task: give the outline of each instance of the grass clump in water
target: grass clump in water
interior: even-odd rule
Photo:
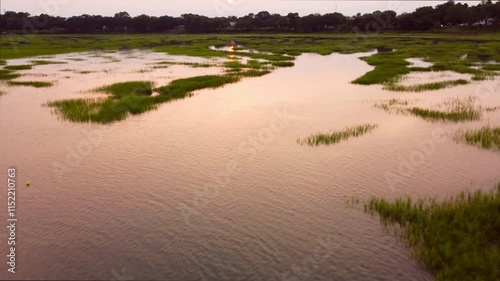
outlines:
[[[196,90],[210,88],[212,89],[224,86],[224,85],[237,82],[240,78],[235,75],[207,75],[203,76],[200,76],[176,80],[171,82],[169,85],[161,87],[157,89],[160,95],[156,97],[157,100],[162,102],[167,100],[183,98],[187,96]]]
[[[0,80],[11,80],[20,77],[21,75],[10,70],[0,69]]]
[[[396,99],[394,98],[395,99],[385,100],[387,101],[382,101],[376,104],[375,107],[379,108],[385,110],[383,111],[391,112],[395,109],[400,109],[400,107],[409,105],[409,101],[405,100]]]
[[[392,202],[378,198],[372,198],[364,207],[366,212],[379,214],[382,222],[387,226],[395,226],[395,230],[401,229],[400,234],[412,250],[414,256],[424,264],[428,269],[434,273],[436,281],[453,280],[480,280],[495,281],[500,279],[500,214],[500,183],[495,191],[489,193],[480,191],[473,192],[465,192],[442,202],[431,199],[422,199],[414,201],[410,198],[399,199]]]
[[[500,127],[493,127],[487,126],[479,129],[473,130],[469,130],[461,131],[457,132],[456,141],[464,141],[468,144],[477,146],[486,149],[492,149],[496,150],[500,149]]]
[[[238,61],[226,61],[228,62],[224,62],[224,67],[232,69],[241,69],[246,67],[248,66]]]
[[[244,72],[236,74],[224,75],[208,75],[175,80],[165,86],[154,89],[151,82],[138,81],[119,83],[97,89],[97,91],[108,93],[111,95],[106,99],[81,99],[57,101],[49,103],[48,106],[55,108],[55,112],[67,120],[78,122],[108,123],[125,119],[129,114],[136,115],[156,108],[158,104],[188,97],[196,90],[218,88],[230,83],[234,83],[245,77],[264,75],[265,71],[260,71],[254,70],[254,72]],[[160,95],[152,96],[152,91],[157,91]]]
[[[176,62],[168,61],[164,61],[157,64],[160,65],[159,69],[161,66],[169,65],[183,65],[188,66],[194,68],[209,68],[215,66],[213,65],[208,63],[204,63],[186,62]]]
[[[364,124],[362,125],[357,125],[349,127],[339,131],[335,131],[327,133],[322,133],[314,134],[304,139],[299,139],[298,143],[302,145],[317,146],[321,144],[328,145],[335,144],[353,137],[359,137],[367,133],[372,131],[379,126],[375,124]]]
[[[57,61],[38,60],[32,60],[31,63],[33,63],[35,65],[43,65],[60,64],[67,64],[67,62]]]
[[[500,71],[500,64],[487,64],[482,67],[483,70],[492,71]]]
[[[275,62],[271,62],[271,66],[272,65],[276,67],[292,67],[296,64],[294,62],[290,61],[273,61]]]
[[[440,106],[442,109],[444,106],[444,110],[425,108],[415,107],[408,109],[408,112],[413,115],[418,116],[426,120],[437,121],[451,121],[455,122],[466,121],[481,120],[483,108],[475,106],[475,98],[469,97],[463,100],[457,98],[451,99]]]
[[[100,88],[96,91],[100,91],[108,93],[118,97],[129,95],[144,95],[148,96],[152,95],[153,91],[153,85],[151,82],[139,81],[128,82],[118,83]]]
[[[53,83],[49,82],[35,81],[17,82],[19,81],[8,81],[7,85],[8,84],[10,86],[28,86],[38,88],[49,87],[53,86]]]
[[[403,85],[398,85],[394,83],[389,83],[385,85],[384,89],[392,91],[409,92],[419,92],[435,90],[439,90],[444,88],[451,87],[459,85],[465,85],[469,83],[467,80],[461,79],[457,79],[459,80],[446,81],[414,85],[407,86]]]
[[[11,70],[28,70],[32,69],[32,65],[8,65],[10,66],[5,66],[4,69]]]

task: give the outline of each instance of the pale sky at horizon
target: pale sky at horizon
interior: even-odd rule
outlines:
[[[0,0],[2,13],[6,11],[27,12],[33,15],[46,14],[65,17],[85,14],[111,16],[120,11],[126,11],[132,16],[143,14],[154,16],[168,15],[173,16],[189,13],[204,15],[212,17],[219,16],[241,16],[262,11],[285,15],[289,12],[298,12],[301,16],[313,13],[325,14],[336,11],[349,16],[354,15],[359,12],[364,13],[380,10],[394,10],[399,14],[414,11],[417,7],[428,6],[434,6],[446,2],[445,0],[437,1],[410,1],[406,0],[396,1],[370,1],[348,0],[341,1],[327,0],[221,0],[172,0],[168,1],[154,0],[88,0],[84,1],[70,0]],[[471,5],[477,5],[480,1],[456,1],[467,3]]]

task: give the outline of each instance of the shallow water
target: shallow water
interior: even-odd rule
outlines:
[[[355,196],[365,200],[374,195],[393,198],[405,195],[443,197],[476,187],[491,188],[500,178],[500,158],[498,153],[456,143],[450,137],[457,129],[500,123],[500,111],[486,113],[481,121],[456,124],[430,123],[416,117],[390,114],[374,107],[379,100],[398,98],[425,104],[439,103],[451,97],[476,96],[481,104],[500,106],[499,80],[484,81],[433,92],[416,93],[396,93],[383,90],[381,86],[361,86],[348,83],[373,68],[357,58],[367,54],[323,56],[308,54],[298,57],[293,68],[279,69],[264,77],[247,79],[220,89],[199,91],[195,97],[161,105],[159,109],[111,125],[77,124],[62,121],[43,105],[48,101],[92,95],[88,91],[107,84],[135,80],[152,80],[161,85],[176,78],[222,72],[221,68],[192,68],[178,65],[146,72],[139,72],[154,62],[173,59],[163,54],[135,52],[135,54],[104,54],[114,59],[78,54],[87,61],[67,60],[69,64],[37,66],[18,80],[59,81],[51,88],[2,87],[8,93],[0,97],[0,167],[3,172],[10,165],[17,166],[19,182],[31,181],[31,186],[18,188],[19,243],[17,279],[184,280],[431,280],[430,274],[420,268],[402,244],[383,229],[377,218],[363,213],[362,207],[348,208],[345,199]],[[380,128],[365,136],[328,147],[310,147],[297,145],[296,140],[316,132],[337,129],[359,123],[378,123]],[[6,262],[0,264],[0,279],[6,279]],[[63,69],[98,71],[90,74],[71,73]],[[74,55],[60,55],[51,59],[60,60]],[[179,61],[192,60],[200,60],[180,56]],[[1,212],[0,220],[6,221],[5,212]]]
[[[412,67],[421,67],[425,68],[433,66],[433,63],[430,63],[425,61],[421,58],[410,58],[405,60],[411,64]]]

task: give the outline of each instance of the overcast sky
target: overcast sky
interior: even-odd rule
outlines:
[[[405,12],[410,12],[421,6],[435,6],[445,2],[444,0],[438,1],[410,1],[406,0],[394,1],[372,1],[346,0],[342,1],[326,0],[236,0],[130,0],[0,0],[2,13],[6,11],[18,11],[28,12],[33,15],[44,13],[56,16],[69,16],[85,14],[110,16],[120,11],[126,11],[132,16],[143,14],[158,16],[164,15],[177,16],[186,13],[191,13],[210,16],[228,16],[232,15],[241,16],[262,11],[267,11],[284,15],[290,12],[298,12],[301,16],[313,13],[323,14],[337,11],[346,15],[353,15],[359,12],[364,13],[379,10],[394,10],[399,14]],[[472,1],[468,5],[476,5],[478,1]]]

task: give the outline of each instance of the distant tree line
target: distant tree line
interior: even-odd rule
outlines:
[[[433,7],[429,6],[418,8],[414,12],[397,15],[395,11],[388,10],[350,16],[346,16],[340,13],[314,14],[301,16],[297,13],[291,13],[287,15],[273,14],[265,11],[240,17],[216,17],[212,18],[195,14],[184,14],[179,17],[164,16],[158,17],[143,15],[132,17],[126,12],[119,12],[112,17],[86,14],[67,18],[61,17],[56,17],[45,14],[33,16],[28,13],[8,11],[0,15],[0,28],[1,32],[14,31],[23,31],[27,32],[50,31],[89,33],[102,32],[138,32],[142,33],[171,32],[205,33],[227,31],[315,32],[323,32],[328,31],[337,32],[399,30],[406,31],[423,31],[442,26],[461,26],[498,25],[500,16],[500,0],[495,3],[489,0],[474,6],[470,6],[452,1]]]

